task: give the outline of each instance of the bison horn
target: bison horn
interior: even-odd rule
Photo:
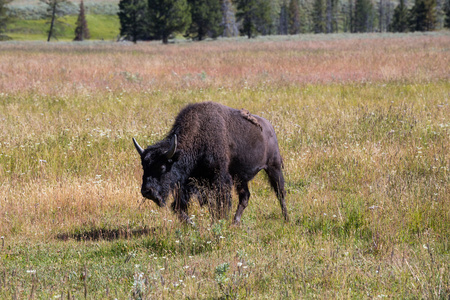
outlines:
[[[171,159],[174,155],[176,151],[177,147],[177,137],[175,134],[172,140],[170,149],[165,153],[167,159]]]
[[[142,156],[142,155],[144,151],[142,147],[138,144],[136,140],[133,138],[133,142],[136,149],[138,153]]]

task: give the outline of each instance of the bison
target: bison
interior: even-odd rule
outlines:
[[[239,196],[239,202],[233,222],[239,225],[243,211],[247,207],[250,195],[248,183],[259,171],[263,170],[267,173],[269,181],[279,201],[284,219],[288,222],[288,215],[285,202],[284,180],[282,171],[283,163],[274,129],[268,120],[244,110],[235,109],[213,102],[205,102],[186,106],[178,115],[167,137],[144,150],[133,137],[133,143],[141,158],[143,170],[143,180],[141,192],[144,197],[152,200],[160,207],[165,206],[169,194],[173,195],[174,200],[171,206],[181,220],[190,222],[187,212],[188,203],[192,196],[196,196],[202,205],[208,202],[215,204],[215,208],[212,212],[217,213],[222,217],[226,215],[231,206],[231,191],[233,184]]]

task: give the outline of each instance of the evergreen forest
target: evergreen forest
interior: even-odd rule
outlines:
[[[443,30],[450,27],[450,0],[258,0],[122,0],[114,2],[95,1],[85,2],[66,0],[0,0],[0,40],[15,39],[40,39],[32,36],[44,32],[46,40],[71,40],[98,39],[139,41],[160,40],[164,43],[168,43],[170,39],[177,37],[198,41],[210,38],[244,36],[251,38],[264,35],[286,35],[316,33],[326,33],[406,32]]]

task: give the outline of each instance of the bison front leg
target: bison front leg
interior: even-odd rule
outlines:
[[[229,186],[217,186],[211,190],[211,195],[209,198],[209,204],[208,202],[210,213],[213,219],[220,219],[227,218],[229,212],[231,207],[231,195],[230,191],[231,187]]]
[[[231,192],[232,184],[232,180],[230,174],[223,174],[216,177],[211,184],[211,192],[212,192],[209,204],[210,208],[210,212],[213,218],[213,219],[217,219],[227,218],[229,212],[231,208],[232,202]]]
[[[227,218],[231,209],[232,205],[232,197],[231,192],[233,185],[233,183],[231,175],[227,173],[225,176],[224,183],[222,186],[222,190],[220,194],[221,195],[221,199],[220,203],[222,204],[221,217],[222,218]]]
[[[218,215],[220,219],[225,218],[227,218],[232,204],[231,190],[231,186],[229,185],[225,185],[220,188],[216,196],[217,201]]]
[[[234,219],[233,223],[237,225],[240,224],[242,214],[244,210],[248,205],[250,194],[248,187],[248,183],[244,183],[246,184],[239,184],[236,188],[237,192],[239,196],[239,202],[237,210]]]
[[[185,223],[192,224],[193,224],[192,220],[189,217],[187,213],[188,201],[189,203],[190,195],[186,189],[182,189],[180,188],[174,193],[173,198],[174,196],[174,201],[171,205],[172,209],[177,215],[180,221]]]

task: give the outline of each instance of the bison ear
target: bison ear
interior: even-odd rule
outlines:
[[[165,154],[166,158],[168,159],[172,159],[176,152],[177,146],[177,137],[175,133],[172,139],[170,148]]]
[[[142,156],[144,151],[143,149],[137,142],[134,138],[132,138],[134,145],[136,149],[140,156]]]

